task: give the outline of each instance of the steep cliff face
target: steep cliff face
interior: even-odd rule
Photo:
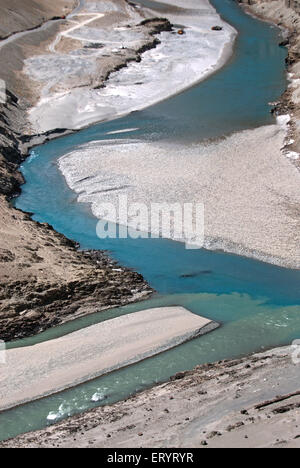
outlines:
[[[11,196],[19,191],[20,184],[23,180],[21,175],[18,171],[18,166],[22,160],[22,151],[20,143],[22,129],[24,122],[24,115],[16,97],[8,90],[6,91],[7,99],[6,104],[0,104],[0,194]]]

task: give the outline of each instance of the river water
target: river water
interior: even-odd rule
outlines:
[[[268,102],[277,100],[286,87],[286,76],[284,62],[286,50],[278,47],[279,30],[244,14],[233,0],[212,0],[213,4],[227,21],[239,31],[233,57],[225,67],[206,81],[179,95],[145,110],[111,122],[95,125],[76,134],[53,141],[34,149],[22,168],[26,181],[21,195],[15,203],[18,208],[34,213],[34,219],[52,224],[56,230],[79,242],[83,249],[107,249],[118,261],[140,272],[158,292],[151,300],[93,315],[47,331],[38,336],[10,344],[9,347],[26,346],[57,337],[83,327],[127,313],[162,305],[182,305],[194,312],[220,322],[222,326],[212,333],[157,356],[75,388],[0,414],[0,440],[40,427],[66,416],[98,405],[112,403],[153,384],[167,379],[176,372],[192,368],[197,364],[235,357],[289,343],[300,336],[300,271],[286,269],[238,256],[203,250],[186,250],[183,244],[164,239],[98,239],[96,235],[96,221],[87,205],[77,203],[75,194],[68,187],[58,168],[57,159],[81,145],[92,141],[124,138],[124,133],[110,134],[122,130],[138,128],[133,137],[143,140],[171,139],[179,144],[184,144],[222,136],[240,130],[274,123]]]

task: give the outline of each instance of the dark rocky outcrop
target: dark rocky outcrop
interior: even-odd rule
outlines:
[[[18,166],[22,162],[24,155],[20,141],[21,134],[24,123],[24,111],[18,103],[17,97],[8,90],[6,92],[7,100],[5,104],[0,104],[0,193],[7,196],[12,196],[20,191],[20,185],[23,181],[22,177],[18,170]]]

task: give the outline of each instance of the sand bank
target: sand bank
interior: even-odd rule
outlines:
[[[0,410],[5,409],[47,395],[51,394],[94,378],[162,352],[195,337],[208,332],[218,327],[216,323],[192,313],[182,307],[168,307],[164,308],[151,309],[127,315],[103,322],[70,334],[64,337],[29,347],[16,349],[7,351],[7,363],[1,366],[0,385]]]
[[[129,205],[136,202],[145,204],[151,213],[151,203],[203,203],[205,210],[205,247],[212,249],[222,249],[226,251],[254,257],[265,261],[295,268],[300,268],[300,222],[298,214],[300,199],[299,185],[300,181],[300,173],[281,152],[287,132],[285,125],[278,124],[245,131],[233,135],[221,141],[210,144],[181,145],[164,142],[143,142],[134,139],[134,131],[131,138],[114,141],[94,142],[82,147],[60,159],[60,167],[70,187],[79,194],[78,201],[91,204],[95,217],[101,217],[102,203],[109,202],[118,207],[120,195],[127,195]],[[148,216],[141,226],[142,231],[158,232],[161,226],[148,223]],[[119,219],[120,224],[130,224],[130,219]]]
[[[119,15],[118,22],[111,24],[111,12],[100,3],[94,4],[93,10],[90,3],[86,3],[78,16],[63,27],[49,47],[48,54],[36,55],[26,60],[24,71],[33,82],[33,86],[40,88],[40,97],[38,103],[29,113],[29,119],[34,133],[41,133],[58,128],[78,129],[101,120],[111,119],[144,108],[169,97],[195,84],[220,68],[230,57],[236,32],[232,27],[223,21],[207,0],[183,2],[178,0],[177,2],[166,2],[166,10],[163,15],[176,26],[173,31],[161,32],[156,48],[145,52],[140,63],[132,62],[125,68],[111,75],[104,88],[99,88],[99,78],[108,56],[125,55],[141,47],[147,35],[146,28],[139,25],[143,19],[162,15],[160,11],[144,9],[120,2],[110,2],[113,13]],[[176,31],[179,27],[184,28],[185,34],[179,36]],[[221,26],[223,30],[215,31],[211,28],[216,25]]]

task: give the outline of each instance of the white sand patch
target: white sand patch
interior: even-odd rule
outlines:
[[[299,153],[294,151],[289,148],[289,146],[295,143],[295,140],[290,138],[289,135],[289,124],[291,121],[291,116],[288,114],[284,115],[282,115],[277,117],[277,122],[286,132],[286,137],[284,141],[284,146],[286,146],[282,149],[282,153],[288,158],[295,161],[299,159],[300,157]]]
[[[287,131],[287,125],[290,123],[291,119],[290,115],[288,114],[284,114],[286,115],[280,115],[276,117],[277,124],[286,129]]]
[[[192,313],[180,306],[150,309],[112,319],[89,327],[60,338],[29,347],[17,349],[7,351],[7,364],[1,367],[0,382],[0,410],[59,391],[152,356],[219,327],[215,322]],[[52,420],[58,418],[57,414],[52,413],[47,417]]]
[[[284,155],[285,154],[289,159],[295,160],[298,160],[299,158],[299,153],[292,151],[285,151]]]

